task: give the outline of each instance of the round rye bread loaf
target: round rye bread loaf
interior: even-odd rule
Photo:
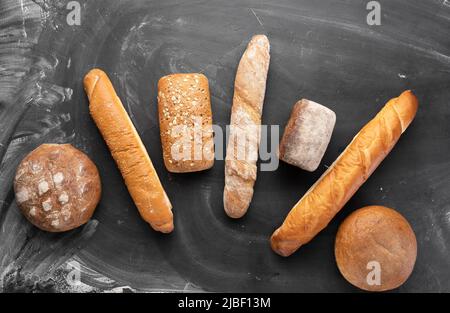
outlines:
[[[33,224],[40,229],[51,232],[61,232],[73,229],[87,222],[91,217],[100,199],[101,193],[101,183],[99,174],[96,166],[86,155],[69,144],[43,144],[27,155],[18,166],[14,182],[16,201],[24,216]]]

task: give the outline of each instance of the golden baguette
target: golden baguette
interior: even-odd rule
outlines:
[[[414,118],[418,108],[418,100],[411,91],[406,91],[397,98],[390,100],[385,106],[356,136],[346,149],[322,176],[309,190],[290,212],[281,227],[276,230],[271,238],[272,249],[277,253],[283,256],[288,256],[295,252],[298,248],[313,239],[321,230],[325,228],[332,219],[342,208],[374,171],[395,145],[401,135],[407,128]]]
[[[224,208],[227,215],[233,218],[241,218],[247,211],[253,196],[254,184],[256,180],[258,151],[260,140],[260,132],[262,109],[265,96],[266,82],[270,59],[270,43],[265,35],[256,35],[251,40],[239,63],[235,80],[234,93],[230,126],[230,132],[225,164]],[[244,142],[239,143],[240,139]]]
[[[131,196],[137,207],[142,218],[151,225],[154,230],[169,234],[174,228],[173,221],[172,206],[163,188],[149,156],[131,120],[116,93],[107,75],[99,69],[93,69],[84,77],[84,86],[90,102],[89,109],[92,116],[111,152],[112,156],[116,162]]]

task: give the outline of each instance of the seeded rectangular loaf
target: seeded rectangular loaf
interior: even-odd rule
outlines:
[[[212,167],[214,163],[214,148],[212,122],[212,115],[208,80],[205,75],[201,74],[192,73],[190,74],[173,74],[161,78],[158,83],[158,105],[160,129],[164,163],[169,172],[178,173],[194,172],[199,171],[206,170]]]

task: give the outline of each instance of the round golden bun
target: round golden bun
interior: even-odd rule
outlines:
[[[335,244],[335,255],[338,267],[345,279],[358,288],[369,291],[383,291],[395,289],[403,284],[411,274],[414,266],[417,254],[417,244],[415,235],[410,225],[404,217],[392,209],[380,206],[369,206],[356,211],[346,218],[339,228]]]

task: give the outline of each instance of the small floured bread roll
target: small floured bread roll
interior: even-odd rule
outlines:
[[[212,115],[208,80],[204,74],[190,73],[192,74],[174,74],[165,76],[160,79],[158,83],[158,99],[159,121],[164,163],[169,172],[180,173],[193,172],[205,170],[211,168],[214,163],[214,148],[212,122]]]
[[[351,214],[341,225],[338,231],[335,244],[335,254],[338,267],[345,279],[358,288],[369,291],[384,291],[397,288],[407,280],[413,269],[417,254],[417,246],[415,234],[406,219],[396,211],[382,206],[370,206],[358,210]]]
[[[295,104],[288,123],[285,129],[279,148],[279,158],[285,162],[311,172],[315,171],[318,167],[324,155],[330,141],[337,117],[333,111],[322,105],[306,99],[302,99]]]
[[[18,166],[14,182],[14,187],[17,203],[22,212],[29,221],[40,229],[51,232],[61,232],[73,229],[87,222],[91,217],[100,199],[101,193],[101,184],[99,174],[96,166],[86,155],[69,144],[43,144],[26,156]]]

